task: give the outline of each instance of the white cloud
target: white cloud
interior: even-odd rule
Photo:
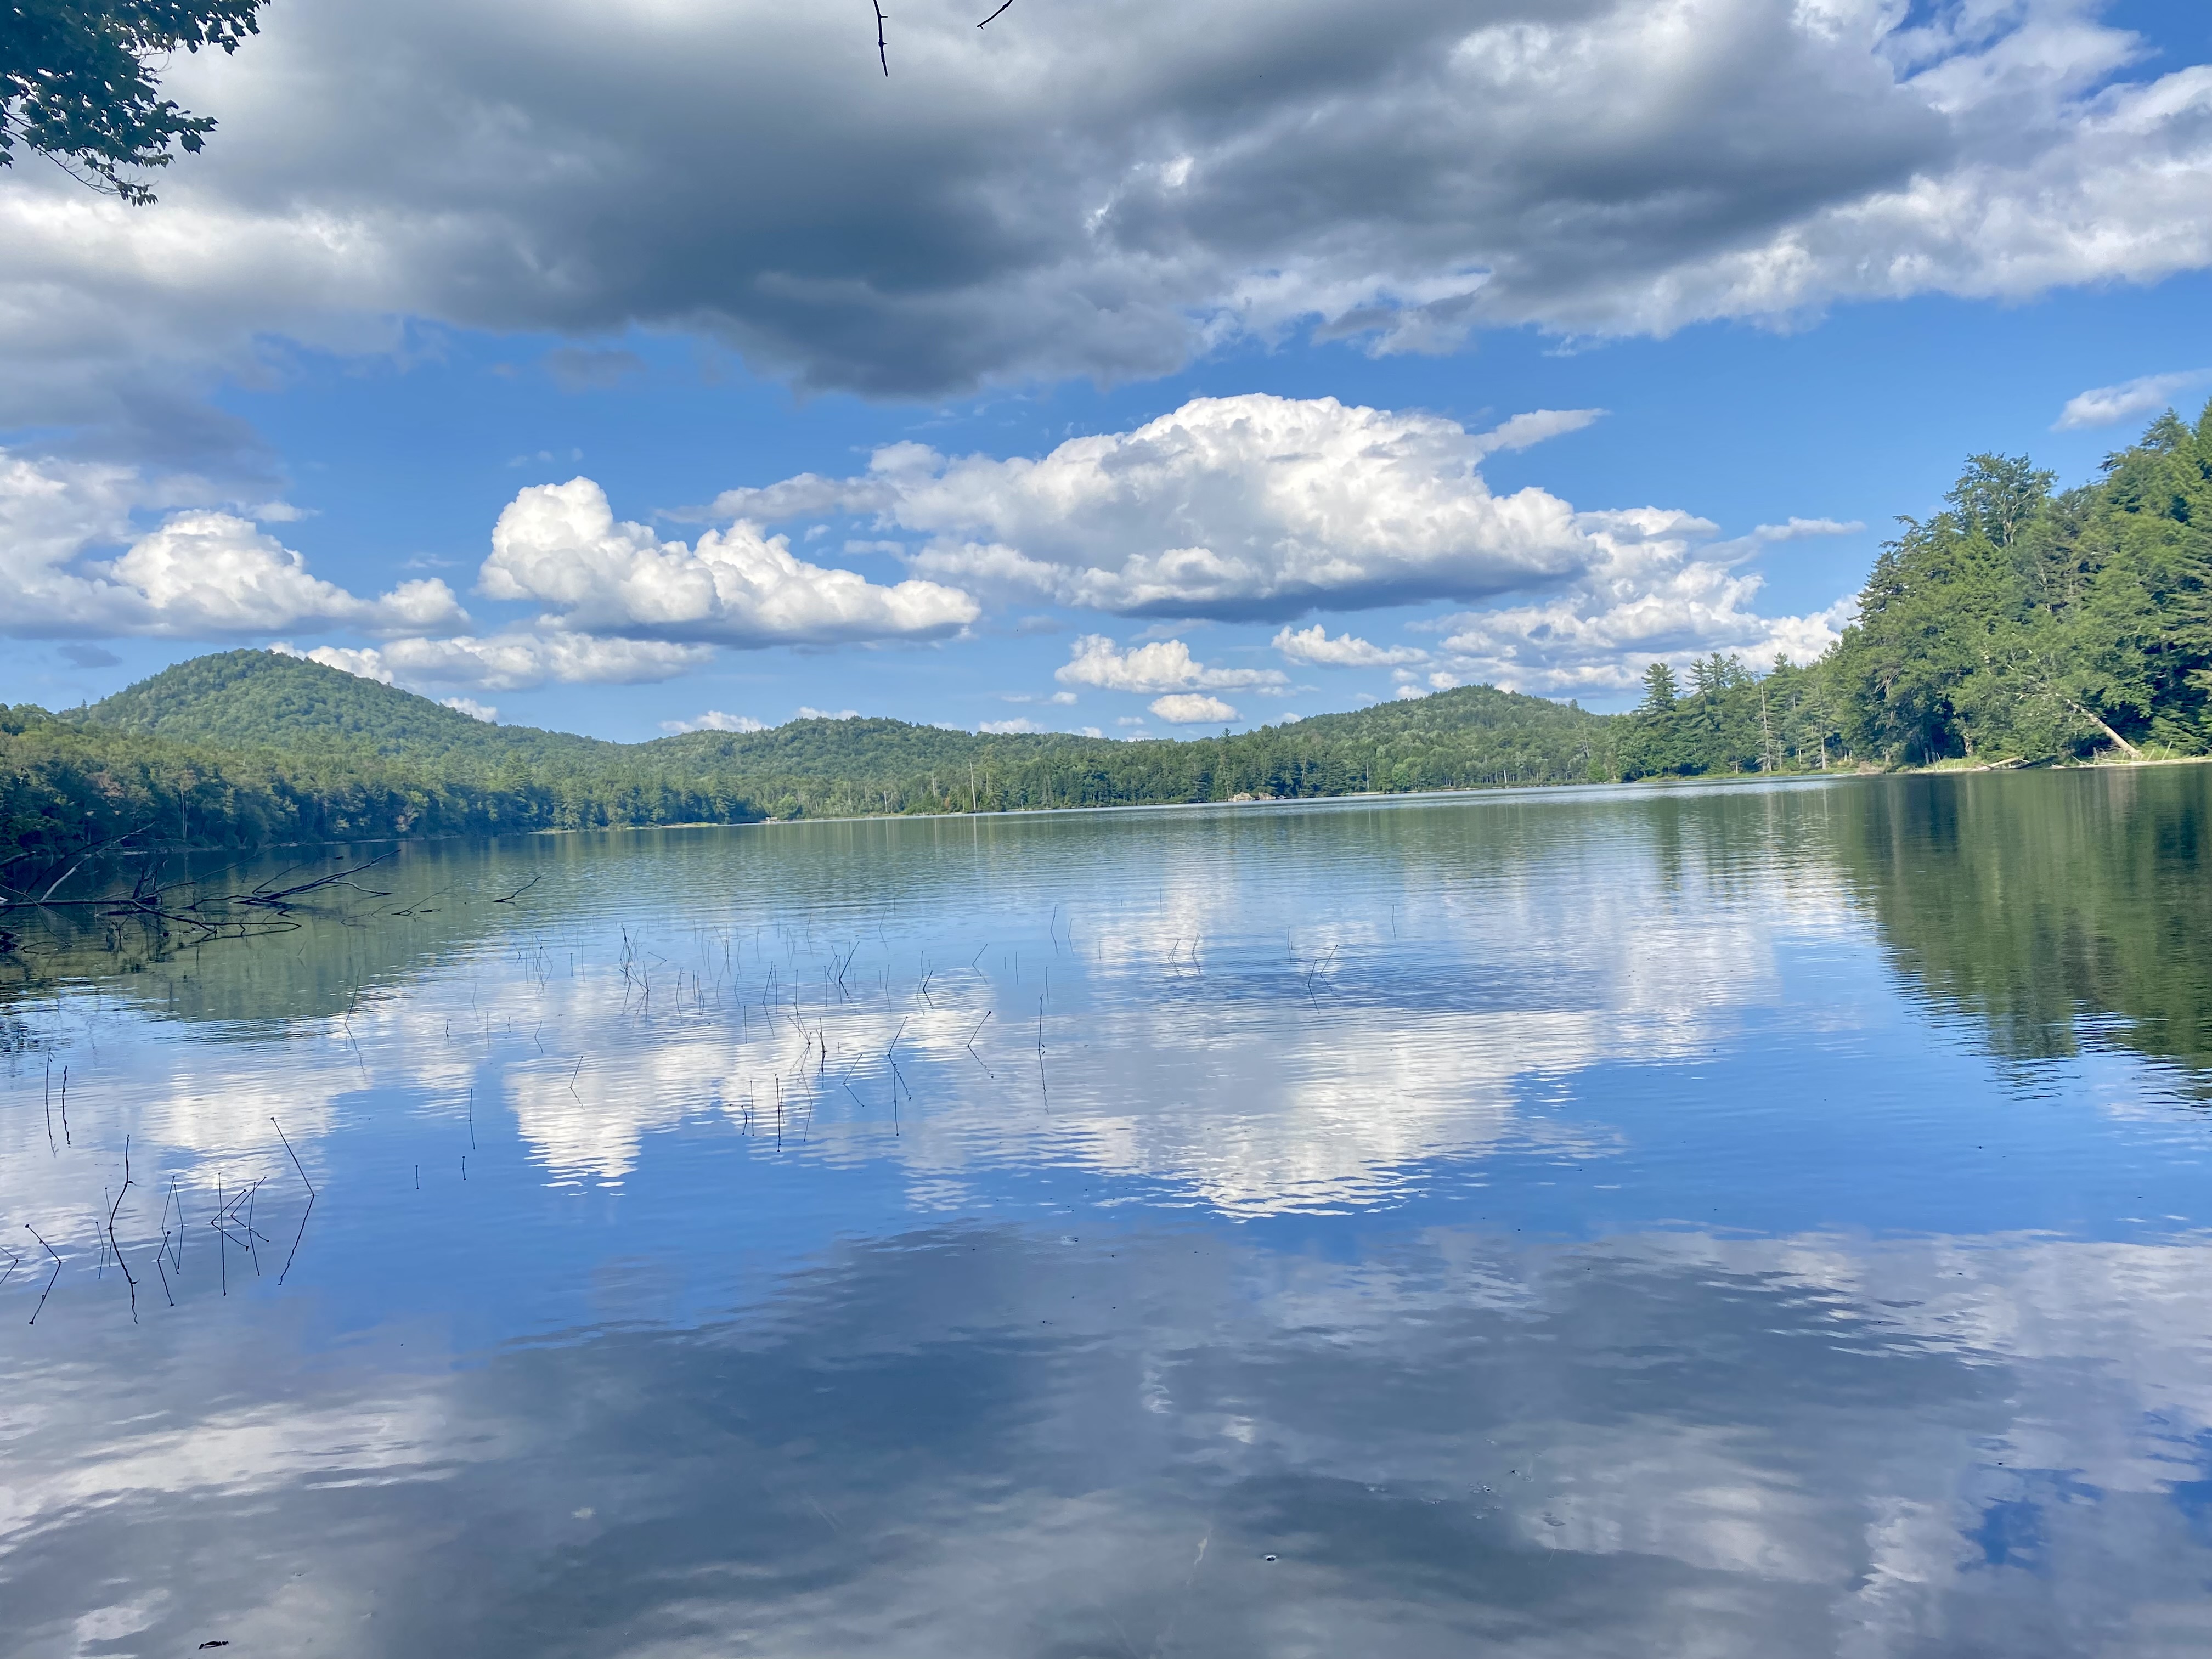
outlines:
[[[496,724],[497,708],[464,696],[453,696],[441,700],[443,706],[465,714],[473,719],[487,724]]]
[[[1210,668],[1194,659],[1183,641],[1157,641],[1121,652],[1106,635],[1090,635],[1079,637],[1072,648],[1071,660],[1055,671],[1055,678],[1065,683],[1088,684],[1111,690],[1145,694],[1191,688],[1221,689],[1249,688],[1263,690],[1285,685],[1287,678],[1277,670]]]
[[[128,468],[25,457],[0,451],[0,579],[9,595],[0,632],[21,636],[139,635],[194,638],[264,633],[277,629],[346,625],[374,631],[427,629],[466,623],[452,589],[437,579],[406,580],[376,599],[364,599],[309,574],[304,558],[237,514],[201,505],[168,513],[157,527],[142,533],[132,524],[133,508],[160,505],[165,495],[202,488],[190,478],[156,483]],[[95,549],[122,544],[123,551],[107,561],[93,556]]]
[[[1305,665],[1358,667],[1389,666],[1422,663],[1429,659],[1427,652],[1413,647],[1382,647],[1348,633],[1331,639],[1323,625],[1317,623],[1301,630],[1280,629],[1272,641],[1273,647],[1291,660]]]
[[[351,675],[388,685],[396,684],[394,672],[385,664],[382,653],[377,649],[334,647],[321,647],[304,650],[287,641],[277,641],[268,648],[277,654],[313,661]]]
[[[646,525],[615,521],[603,489],[588,477],[524,489],[501,514],[493,532],[493,552],[480,571],[480,590],[495,599],[532,599],[556,608],[561,629],[580,632],[718,642],[743,647],[943,636],[956,632],[981,614],[975,599],[957,589],[916,579],[882,587],[850,571],[807,563],[793,556],[784,537],[763,538],[755,525],[740,521],[726,532],[706,532],[695,547],[662,540]]]
[[[174,514],[103,569],[106,574],[141,594],[160,619],[156,631],[173,634],[247,633],[316,623],[347,623],[374,630],[428,629],[467,622],[451,589],[438,578],[409,580],[376,600],[363,600],[307,574],[304,559],[246,520],[224,512],[200,511]]]
[[[2060,431],[2103,427],[2162,410],[2180,393],[2212,382],[2212,368],[2142,376],[2119,384],[2086,390],[2068,400],[2052,429]]]
[[[1716,649],[1804,659],[1832,641],[1845,611],[1775,619],[1753,608],[1762,578],[1741,566],[1780,544],[1862,532],[1863,525],[1801,516],[1725,541],[1694,515],[1656,507],[1584,513],[1540,489],[1493,496],[1477,470],[1485,453],[1587,422],[1595,410],[1551,411],[1480,434],[1435,416],[1255,395],[1197,401],[1130,433],[1069,441],[1041,459],[945,457],[912,442],[878,450],[864,476],[839,482],[811,476],[720,498],[721,512],[863,512],[931,537],[915,563],[984,588],[1036,592],[1099,609],[1249,618],[1316,607],[1346,609],[1465,592],[1481,599],[1522,590],[1525,601],[1455,617],[1442,652],[1382,645],[1316,623],[1278,631],[1273,646],[1299,664],[1427,670],[1425,690],[1483,679],[1530,691],[1608,693],[1630,687],[1650,655],[1686,658]],[[1103,635],[1081,636],[1059,681],[1143,695],[1288,687],[1279,672],[1207,667],[1178,638],[1152,639],[1124,651]]]
[[[1567,335],[1664,332],[1706,318],[1790,319],[1834,301],[1934,292],[2017,299],[2064,284],[2152,280],[2212,262],[2212,70],[2133,66],[2142,44],[2081,0],[1917,9],[1883,0],[1590,0],[1571,8],[1429,0],[1349,9],[1328,0],[1215,0],[1200,25],[1170,0],[1128,0],[1103,33],[1089,14],[1043,9],[1002,35],[945,0],[902,8],[893,26],[896,76],[855,110],[853,82],[871,46],[842,15],[747,0],[659,0],[644,21],[616,9],[480,0],[335,0],[273,9],[246,51],[170,65],[168,89],[222,123],[206,153],[161,176],[162,205],[131,210],[21,167],[0,188],[0,346],[11,365],[0,422],[107,420],[171,441],[210,368],[255,368],[274,339],[360,352],[398,349],[410,316],[493,329],[611,336],[633,325],[695,330],[809,385],[905,394],[1079,373],[1118,379],[1164,371],[1230,337],[1274,335],[1304,319],[1389,351],[1449,347],[1472,327],[1530,325]],[[594,374],[621,364],[578,347]]]
[[[674,720],[659,722],[660,729],[670,733],[685,733],[702,731],[736,733],[750,733],[769,729],[766,723],[750,716],[730,714],[719,710],[709,709],[692,720]]]
[[[450,686],[494,691],[527,690],[550,682],[570,684],[648,684],[671,679],[712,659],[712,647],[649,641],[598,638],[579,634],[516,632],[486,637],[398,638],[373,648],[325,647],[301,653],[287,645],[274,647],[350,673],[410,689]]]
[[[1793,515],[1782,525],[1761,524],[1754,526],[1746,540],[1760,546],[1812,538],[1856,534],[1866,530],[1864,522],[1857,520],[1844,521],[1826,518],[1808,519]]]
[[[859,718],[858,711],[849,708],[830,712],[802,704],[796,711],[796,718],[835,720],[843,720]]]
[[[1483,453],[1525,449],[1549,439],[1582,430],[1608,412],[1603,409],[1590,408],[1565,410],[1540,410],[1517,414],[1487,433],[1479,434],[1474,441]]]
[[[1346,609],[1440,598],[1477,599],[1561,579],[1583,568],[1593,553],[1568,504],[1535,488],[1495,497],[1475,469],[1494,442],[1439,416],[1259,394],[1198,399],[1130,432],[1070,440],[1041,459],[946,456],[910,441],[878,450],[867,474],[830,489],[818,478],[724,495],[720,512],[770,514],[803,501],[813,511],[825,501],[931,538],[914,559],[915,569],[974,586],[1122,614],[1228,618],[1287,617],[1320,605]]]
[[[1059,706],[1073,706],[1079,701],[1074,692],[1060,691],[1048,694],[1007,693],[1000,694],[1000,701],[1017,704],[1040,703]]]
[[[1050,729],[1025,717],[1003,720],[985,721],[979,724],[977,730],[983,734],[1019,734],[1043,732]]]
[[[1779,653],[1802,663],[1826,650],[1852,612],[1850,598],[1812,616],[1767,617],[1752,607],[1764,579],[1739,567],[1766,544],[1805,535],[1846,533],[1863,526],[1800,519],[1782,526],[1764,526],[1734,542],[1715,542],[1711,525],[1690,514],[1645,508],[1581,514],[1581,527],[1603,551],[1589,572],[1555,596],[1528,605],[1459,614],[1444,620],[1441,667],[1427,684],[1399,695],[1421,695],[1442,676],[1456,684],[1476,680],[1534,693],[1610,695],[1631,688],[1649,660],[1662,658],[1680,665],[1717,649],[1762,664]]]
[[[1158,697],[1147,706],[1156,717],[1172,724],[1216,723],[1237,720],[1238,713],[1232,706],[1213,696],[1194,693],[1179,693]]]

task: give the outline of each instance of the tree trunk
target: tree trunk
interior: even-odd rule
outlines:
[[[2069,701],[2067,706],[2078,714],[2091,721],[2115,744],[2134,760],[2141,760],[2141,751],[2094,712]]]

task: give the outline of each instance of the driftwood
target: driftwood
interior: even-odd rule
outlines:
[[[276,884],[303,866],[294,865],[244,890],[208,891],[212,877],[164,888],[159,859],[140,872],[129,891],[82,898],[56,898],[53,892],[92,856],[138,833],[136,830],[84,851],[39,894],[0,887],[0,909],[94,909],[111,919],[133,919],[190,931],[196,945],[217,939],[249,937],[297,928],[289,914],[314,896],[344,887],[368,897],[389,896],[389,893],[361,886],[352,878],[395,855],[388,851],[344,870],[288,885]],[[235,865],[212,872],[218,877]]]

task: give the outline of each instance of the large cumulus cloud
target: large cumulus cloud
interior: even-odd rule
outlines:
[[[1133,431],[1070,440],[1042,458],[945,457],[917,443],[878,450],[866,476],[840,482],[806,477],[720,498],[722,511],[777,516],[836,510],[872,512],[884,526],[928,535],[915,567],[929,575],[1118,614],[1253,619],[1295,617],[1318,605],[1355,608],[1442,598],[1472,599],[1562,579],[1585,566],[1593,550],[1567,503],[1536,488],[1494,496],[1476,469],[1498,434],[1472,434],[1448,418],[1250,393],[1195,400]]]
[[[223,122],[208,154],[165,176],[161,208],[131,213],[27,166],[0,178],[0,344],[18,370],[0,398],[0,421],[131,419],[188,394],[196,373],[252,365],[274,337],[361,350],[391,344],[400,317],[590,335],[636,325],[704,332],[810,386],[920,395],[1006,378],[1158,374],[1222,338],[1310,323],[1394,350],[1448,347],[1474,326],[1530,325],[1572,335],[1662,332],[1705,318],[1784,319],[1837,301],[1933,292],[2015,298],[2066,283],[2154,279],[2212,259],[2212,67],[2154,65],[2087,0],[1908,9],[1884,0],[1391,0],[1351,9],[1328,0],[1124,0],[1106,9],[1028,9],[979,33],[972,6],[934,0],[898,9],[890,80],[876,73],[868,17],[752,0],[667,0],[643,10],[562,0],[332,0],[272,10],[266,34],[233,60],[177,64],[173,88]]]

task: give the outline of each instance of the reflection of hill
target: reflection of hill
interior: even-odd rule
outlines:
[[[2212,769],[2174,768],[1897,779],[1842,793],[1832,821],[1835,849],[1855,889],[1869,902],[1893,960],[1937,1007],[1974,1016],[2001,1056],[2031,1059],[2074,1053],[2087,1024],[2103,1039],[2202,1072],[2212,1065],[2212,871],[2207,868],[2208,831],[2212,831]]]

